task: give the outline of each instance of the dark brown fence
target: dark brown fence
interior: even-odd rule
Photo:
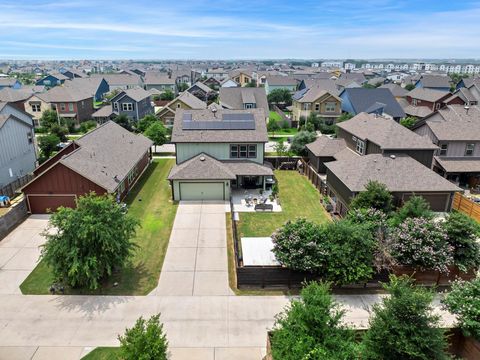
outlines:
[[[297,166],[298,161],[302,159],[301,157],[297,156],[290,156],[292,157],[284,156],[265,156],[265,161],[269,162],[272,166],[274,169],[287,170],[294,170],[298,167]]]
[[[309,164],[302,157],[301,162],[302,160],[302,165],[303,173],[310,181],[319,191],[321,194],[326,195],[328,194],[328,189],[326,181],[315,171],[313,167]]]
[[[33,179],[33,174],[28,174],[12,182],[1,188],[0,189],[0,195],[5,195],[11,198],[15,196],[16,191]]]

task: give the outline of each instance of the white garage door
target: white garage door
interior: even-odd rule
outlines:
[[[216,182],[214,183],[180,183],[180,200],[225,200],[224,182]]]

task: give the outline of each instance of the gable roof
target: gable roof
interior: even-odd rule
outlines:
[[[204,153],[202,153],[172,168],[168,177],[169,180],[223,180],[232,180],[236,179],[236,175],[226,165],[212,157]]]
[[[189,92],[188,91],[184,91],[177,97],[168,104],[167,107],[171,107],[169,106],[178,100],[179,100],[186,104],[187,105],[192,109],[205,109],[207,106],[207,104]]]
[[[322,78],[307,78],[309,79],[302,80],[306,88],[317,87],[325,90],[328,91],[333,94],[337,95],[338,93],[337,87],[334,80],[330,79],[331,78],[326,79]]]
[[[97,91],[101,84],[104,79],[105,78],[99,77],[91,77],[79,78],[75,77],[75,78],[65,81],[63,85],[64,87],[75,88],[79,89],[83,91],[91,94],[94,95]]]
[[[418,81],[417,82],[421,82],[423,86],[423,87],[430,88],[450,88],[450,83],[451,79],[449,76],[437,75],[422,75]]]
[[[92,96],[94,95],[84,88],[70,87],[59,86],[55,86],[44,93],[34,95],[46,102],[75,102],[94,97]]]
[[[28,123],[25,121],[17,117],[12,114],[0,114],[0,131],[4,125],[5,125],[7,121],[11,119],[19,122],[31,128],[33,128],[33,123]]]
[[[357,114],[365,111],[377,103],[385,104],[384,108],[384,112],[393,117],[404,117],[405,113],[400,105],[392,94],[389,89],[381,88],[370,89],[366,88],[345,88],[340,95],[346,94],[348,97],[352,105],[354,110]]]
[[[268,102],[266,94],[265,89],[260,87],[258,88],[233,87],[229,88],[225,88],[221,87],[219,91],[219,101],[221,105],[229,109],[244,109],[244,103],[256,103],[256,107],[263,109],[268,113]]]
[[[28,99],[32,94],[32,93],[28,91],[24,91],[23,89],[13,89],[9,87],[6,87],[0,90],[0,101],[5,102],[13,102],[24,101]]]
[[[91,77],[99,77],[104,78],[109,85],[110,86],[125,86],[140,85],[141,83],[141,77],[137,75],[129,74],[92,74]]]
[[[369,181],[377,181],[386,185],[389,191],[394,192],[450,192],[461,191],[461,189],[452,183],[420,163],[414,159],[407,155],[399,155],[391,156],[379,154],[372,154],[364,156],[360,156],[352,159],[328,162],[324,165],[344,184],[353,192],[360,192],[364,190]]]
[[[215,91],[209,87],[201,82],[199,81],[198,81],[195,83],[189,88],[186,90],[190,92],[191,89],[195,87],[197,87],[206,93],[209,93]]]
[[[266,78],[266,82],[267,82],[269,86],[296,86],[298,81],[294,78],[289,76],[273,75],[268,75]]]
[[[65,155],[57,162],[53,166],[59,163],[67,167],[95,183],[111,193],[115,191],[122,180],[126,178],[129,172],[153,144],[151,140],[140,134],[134,134],[126,130],[112,121],[109,121],[73,142],[80,146],[75,150]],[[39,175],[40,178],[48,169]]]
[[[147,85],[171,85],[175,84],[175,79],[177,79],[172,76],[171,78],[167,73],[158,72],[154,71],[147,71],[145,74],[144,79],[144,83]]]
[[[315,156],[320,157],[332,157],[339,152],[343,150],[347,147],[345,140],[341,138],[333,139],[326,136],[319,136],[315,141],[311,143],[306,145],[306,148],[310,150]]]
[[[124,90],[119,94],[114,98],[116,98],[121,94],[123,93],[135,101],[138,102],[150,97],[151,93],[147,91],[140,87],[137,87],[133,88]]]
[[[434,102],[438,101],[447,96],[451,93],[447,91],[445,91],[422,88],[416,88],[408,92],[406,96],[416,99],[422,100],[430,102]]]
[[[360,85],[367,81],[367,80],[363,73],[342,73],[339,78],[341,80],[352,80],[360,84]]]
[[[452,141],[480,141],[480,108],[478,105],[474,106],[470,106],[467,112],[463,105],[448,105],[448,106],[438,111],[425,119],[425,122],[434,134],[439,140]]]
[[[321,97],[328,95],[334,98],[339,101],[341,101],[341,100],[336,94],[322,88],[323,87],[316,86],[312,86],[312,87],[304,89],[305,90],[298,91],[294,94],[292,98],[296,101],[303,103],[310,103],[315,101]]]
[[[267,142],[268,140],[264,110],[260,109],[236,110],[219,109],[214,114],[211,109],[199,110],[192,110],[176,109],[175,116],[172,132],[171,143],[228,143]],[[241,114],[252,114],[255,125],[255,129],[240,129],[236,130],[228,129],[184,129],[183,123],[184,115],[190,118],[192,123],[199,122],[221,122],[224,115]]]
[[[431,142],[427,137],[423,137],[413,132],[391,119],[366,113],[361,113],[348,120],[337,124],[338,127],[361,139],[370,141],[380,146],[383,150],[394,149],[413,149],[417,150],[426,149],[437,149],[438,147]]]
[[[386,88],[390,90],[395,97],[404,97],[409,92],[403,88],[399,85],[394,83],[387,83],[389,84],[384,84],[379,87],[380,88]]]

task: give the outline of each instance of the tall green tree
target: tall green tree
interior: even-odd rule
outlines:
[[[387,214],[393,210],[393,197],[385,185],[377,181],[369,181],[365,187],[365,190],[356,195],[352,200],[350,204],[350,209],[366,209],[371,208],[382,211]]]
[[[440,323],[440,316],[432,314],[432,302],[435,295],[434,291],[414,286],[412,280],[407,277],[398,278],[391,275],[390,284],[385,285],[385,289],[390,293],[390,297],[384,297],[382,303],[373,306],[373,313],[369,320],[370,326],[363,340],[364,351],[362,359],[371,360],[385,359],[394,360],[445,360],[450,359],[446,352],[448,343]]]
[[[289,155],[289,153],[288,146],[283,142],[285,141],[278,141],[280,142],[276,142],[273,147],[278,156],[285,156]]]
[[[150,139],[151,140],[152,140],[155,146],[160,146],[166,143],[167,141],[167,130],[163,124],[158,120],[155,120],[157,121],[153,123],[145,130],[144,135]]]
[[[316,138],[316,134],[313,132],[303,131],[299,131],[293,138],[290,150],[295,154],[297,155],[304,156],[306,155],[306,150],[305,145],[313,142]]]
[[[55,125],[59,125],[59,119],[56,111],[52,110],[45,110],[42,114],[39,121],[40,125],[45,128],[46,128],[48,132],[52,126]]]
[[[136,125],[136,130],[142,133],[152,124],[159,121],[157,117],[156,116],[152,114],[149,114],[140,119]]]
[[[275,89],[270,92],[267,97],[269,105],[270,104],[283,104],[287,106],[293,105],[292,104],[292,95],[290,91],[286,89]]]
[[[278,131],[281,129],[279,124],[278,121],[273,118],[269,118],[267,125],[267,129],[269,133],[270,131],[274,135],[276,131]]]
[[[131,120],[124,114],[120,114],[113,119],[113,121],[124,128],[129,131],[132,131],[133,129],[133,125]]]
[[[116,203],[112,196],[97,196],[94,192],[81,197],[77,200],[76,209],[61,207],[51,215],[48,228],[43,234],[47,240],[43,246],[41,256],[51,269],[56,280],[74,288],[98,289],[100,282],[112,274],[115,268],[121,268],[130,256],[135,246],[131,239],[135,236],[138,221],[124,212],[120,205]],[[50,232],[50,228],[57,231]]]
[[[160,99],[164,101],[169,101],[173,100],[175,96],[173,92],[170,90],[166,90],[160,94]]]
[[[124,336],[119,336],[121,358],[124,360],[168,360],[168,342],[163,329],[163,324],[160,323],[160,314],[153,316],[147,320],[140,317],[132,328],[128,329],[127,328]]]
[[[53,134],[46,134],[48,135],[43,135],[38,138],[38,144],[40,151],[41,159],[44,161],[48,159],[52,154],[54,152],[58,149],[58,145],[61,141],[59,137]]]

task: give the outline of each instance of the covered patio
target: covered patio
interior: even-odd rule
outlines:
[[[257,210],[255,210],[255,205],[263,203],[264,204],[271,204],[273,208],[272,209],[273,212],[281,212],[282,210],[281,206],[276,198],[274,199],[271,198],[272,190],[264,190],[260,188],[252,189],[245,189],[241,188],[233,189],[232,187],[231,195],[231,199],[234,212],[260,212]]]

